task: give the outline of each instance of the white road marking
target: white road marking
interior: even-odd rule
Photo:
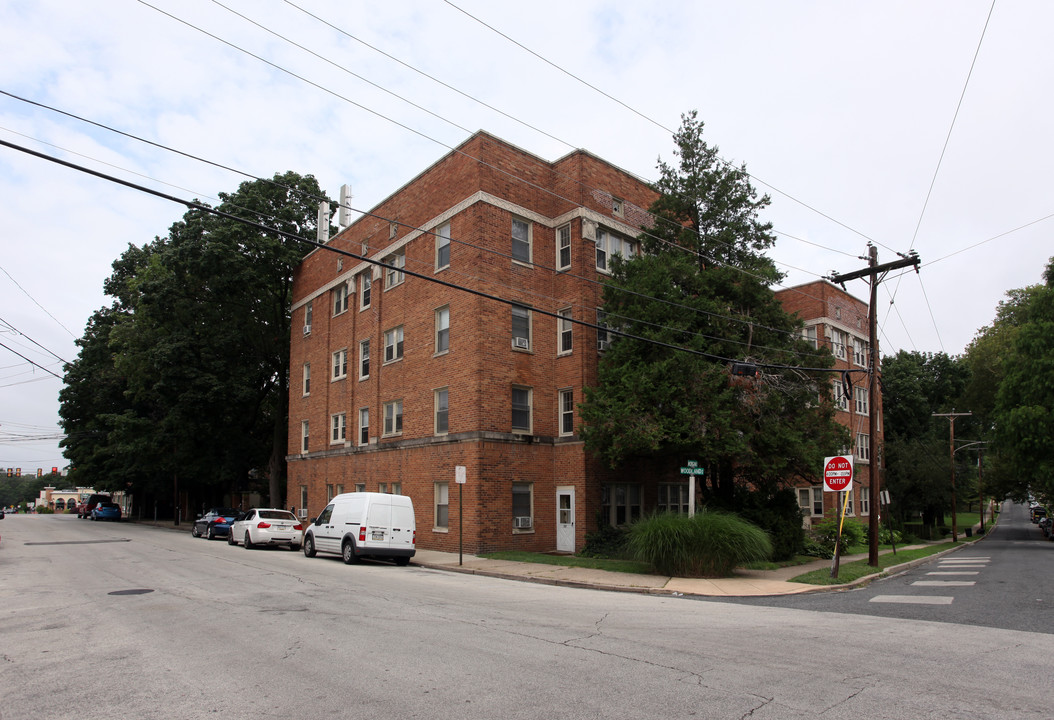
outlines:
[[[961,587],[972,586],[976,584],[974,581],[954,581],[936,580],[930,581],[923,580],[912,583],[913,586],[928,587]]]
[[[943,576],[956,575],[971,575],[975,576],[980,573],[976,571],[934,571],[926,574],[929,575],[939,575]]]
[[[879,595],[870,599],[869,602],[907,604],[938,605],[950,605],[954,598],[950,596],[920,596],[898,595]]]

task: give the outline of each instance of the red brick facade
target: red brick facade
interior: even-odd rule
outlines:
[[[835,357],[834,368],[842,370],[865,370],[869,364],[868,319],[868,305],[825,280],[810,283],[782,290],[776,293],[785,310],[804,322],[807,337],[815,340],[819,347],[828,347]],[[831,379],[836,405],[836,420],[850,431],[853,445],[845,450],[854,457],[854,490],[848,512],[865,522],[870,512],[868,495],[871,481],[872,459],[867,457],[868,437],[871,431],[867,400],[868,376],[860,371],[847,374],[852,380],[852,397],[847,397],[839,409],[838,398],[843,395],[841,375],[832,373]],[[822,519],[823,513],[834,509],[839,497],[834,493],[822,493],[822,486],[816,485],[811,488],[814,497],[823,502],[823,512],[817,513],[819,506],[813,507],[812,497],[808,497],[810,488],[798,488],[799,502],[808,521],[814,523]],[[881,419],[881,393],[876,393],[878,414]],[[878,433],[878,446],[882,446],[882,430],[880,426],[874,430]]]
[[[568,309],[574,319],[594,323],[600,290],[595,237],[606,231],[630,240],[637,235],[655,194],[641,181],[585,152],[577,151],[551,164],[483,133],[478,133],[329,241],[327,245],[379,260],[401,252],[405,270],[500,298],[503,303],[405,274],[402,282],[388,284],[388,269],[321,249],[308,254],[294,276],[289,439],[289,501],[310,516],[323,509],[331,493],[395,488],[414,499],[420,548],[458,549],[459,501],[454,467],[465,466],[463,548],[470,553],[499,549],[557,549],[557,488],[574,491],[572,535],[561,547],[580,548],[600,505],[602,471],[587,457],[575,432],[578,420],[574,410],[572,431],[561,433],[559,404],[563,390],[575,405],[583,400],[583,386],[595,383],[598,358],[596,330],[572,324],[570,350],[562,351],[556,313]],[[513,340],[513,310],[508,301],[530,309],[522,348]],[[513,222],[527,231],[524,260],[513,259]],[[449,222],[449,266],[440,267],[437,234]],[[446,389],[448,432],[437,430],[437,394]],[[401,402],[401,430],[385,424],[386,405]],[[570,266],[557,271],[559,232],[568,243]],[[448,349],[439,345],[439,310],[447,310]],[[369,375],[360,374],[360,343],[369,340]],[[437,507],[438,483],[447,483],[447,519]],[[359,414],[364,408],[370,416],[366,443],[360,443]],[[345,437],[334,438],[333,415],[345,414]],[[402,328],[401,343],[386,342],[386,333]],[[347,349],[346,364],[342,357],[335,375],[333,354]],[[368,307],[362,301],[366,277],[371,281]],[[310,364],[310,386],[304,393],[304,365]],[[303,451],[302,422],[308,422],[307,450]],[[348,286],[347,309],[339,293]],[[518,403],[514,428],[513,394]]]
[[[328,246],[379,261],[397,255],[404,274],[390,283],[391,269],[319,248],[305,258],[294,277],[290,379],[288,501],[309,518],[323,509],[331,495],[358,489],[403,492],[414,499],[419,547],[456,552],[461,539],[468,554],[508,548],[541,551],[580,549],[601,514],[617,523],[659,506],[661,492],[685,492],[687,486],[677,469],[688,457],[626,468],[616,475],[590,458],[579,439],[576,405],[584,400],[583,387],[595,384],[599,356],[596,329],[559,321],[556,314],[569,310],[572,319],[594,323],[601,294],[597,239],[612,235],[630,242],[647,222],[646,209],[657,196],[644,182],[581,150],[549,163],[480,131],[327,242]],[[828,284],[817,283],[780,293],[786,307],[818,325],[820,342],[827,342],[832,327],[862,338],[866,306]],[[460,465],[467,469],[460,502],[454,469]],[[441,390],[447,401],[445,432],[437,413]],[[362,343],[369,341],[368,372],[362,372]],[[858,415],[841,412],[843,423],[858,425]],[[515,319],[511,302],[531,311]],[[369,415],[364,439],[359,420],[362,411]],[[574,503],[561,512],[560,495]],[[469,294],[460,286],[501,300]],[[443,251],[440,234],[452,240]],[[308,425],[306,449],[301,432]],[[369,303],[363,302],[367,278]]]

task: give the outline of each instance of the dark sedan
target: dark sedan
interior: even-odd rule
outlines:
[[[121,508],[118,504],[111,502],[99,502],[91,512],[90,517],[91,520],[103,520],[120,521],[122,516]]]
[[[238,509],[219,507],[210,510],[196,519],[192,528],[192,536],[197,537],[203,536],[210,540],[221,537],[228,537],[231,526],[239,514]]]

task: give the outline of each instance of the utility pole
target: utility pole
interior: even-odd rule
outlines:
[[[888,271],[914,265],[917,273],[920,260],[917,254],[913,251],[899,260],[879,265],[877,247],[869,242],[868,267],[862,270],[830,276],[830,281],[843,286],[846,281],[868,276],[870,286],[869,319],[869,366],[868,370],[869,386],[869,459],[870,469],[869,492],[869,517],[868,526],[869,542],[868,565],[878,567],[878,546],[880,503],[880,465],[876,428],[878,428],[878,407],[877,370],[879,363],[877,325],[877,286]]]
[[[931,413],[935,417],[947,417],[950,422],[950,453],[951,475],[951,495],[952,517],[952,528],[953,542],[957,542],[957,524],[956,507],[954,454],[955,450],[954,443],[954,424],[956,417],[972,415],[972,412],[955,413],[953,407],[953,411],[949,413]]]

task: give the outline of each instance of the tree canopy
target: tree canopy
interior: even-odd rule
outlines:
[[[830,402],[819,399],[831,384],[819,373],[802,368],[826,368],[832,361],[827,351],[815,349],[801,338],[801,324],[786,313],[768,286],[781,278],[772,261],[761,253],[775,242],[769,225],[758,218],[770,198],[757,195],[744,168],[728,164],[702,139],[703,123],[691,112],[674,138],[677,165],[660,162],[659,198],[650,209],[656,220],[638,238],[643,252],[631,258],[614,257],[602,297],[606,324],[634,337],[617,337],[600,360],[598,386],[586,389],[581,411],[586,448],[613,468],[635,458],[652,458],[677,473],[676,465],[686,456],[699,459],[716,494],[730,500],[734,479],[770,489],[798,475],[815,476],[825,455],[845,445],[847,435],[834,421]],[[732,376],[731,360],[753,360],[763,368],[759,378]]]
[[[165,489],[177,486],[209,502],[229,490],[245,489],[250,476],[267,478],[271,504],[282,504],[288,395],[289,311],[292,274],[305,252],[302,243],[201,209],[191,209],[170,228],[167,236],[128,250],[113,263],[113,273],[103,286],[114,302],[94,314],[81,340],[79,357],[67,368],[66,385],[60,394],[60,415],[67,437],[63,447],[79,483],[103,489],[131,489],[164,497]],[[221,193],[218,211],[303,237],[314,237],[320,189],[315,178],[288,172],[267,180],[245,182],[233,194]]]

